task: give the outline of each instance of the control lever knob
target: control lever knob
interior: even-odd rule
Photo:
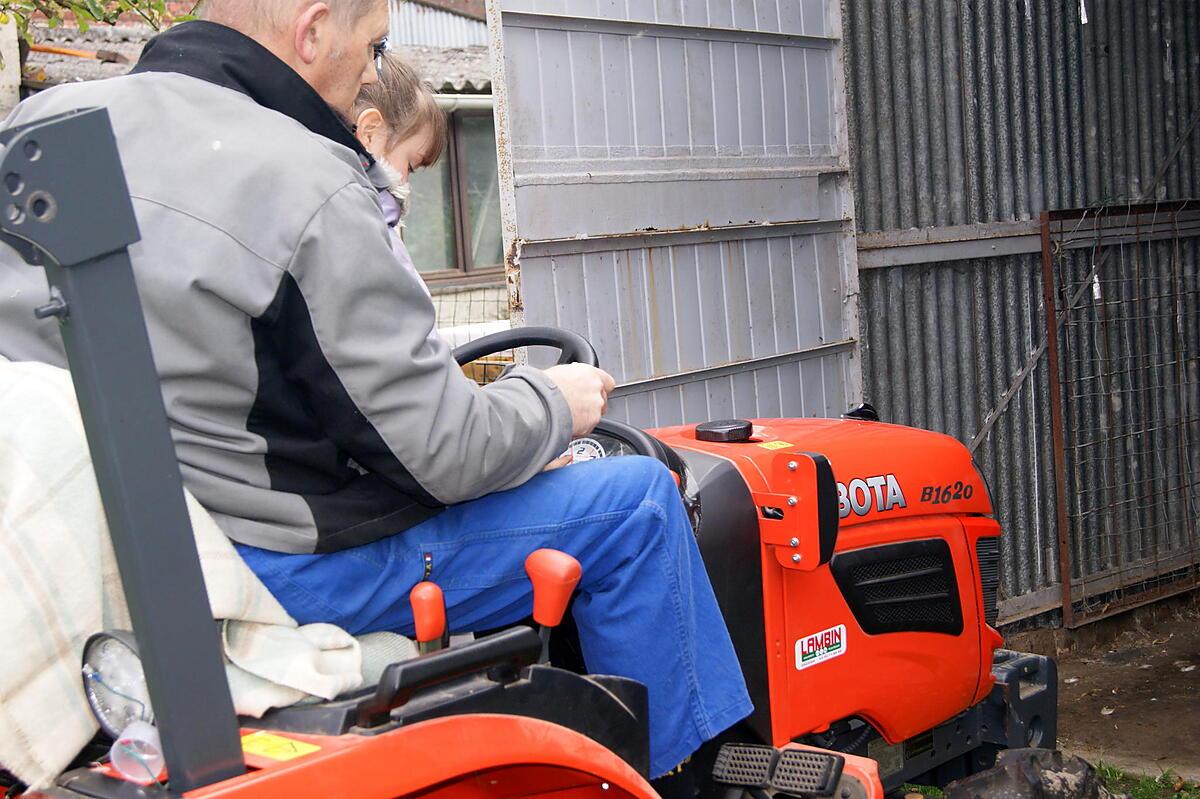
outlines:
[[[423,581],[415,586],[410,593],[410,602],[412,609],[417,641],[422,652],[440,648],[446,629],[446,612],[442,589],[433,582]]]
[[[539,549],[528,556],[525,562],[525,569],[533,587],[533,617],[536,623],[547,628],[555,627],[560,624],[571,597],[581,577],[582,569],[578,560],[566,553],[551,549]]]

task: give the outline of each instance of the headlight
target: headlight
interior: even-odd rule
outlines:
[[[91,709],[105,733],[115,739],[132,722],[140,720],[153,724],[154,718],[143,669],[135,640],[131,632],[111,631],[96,634],[90,637],[84,647],[82,670],[84,690]]]

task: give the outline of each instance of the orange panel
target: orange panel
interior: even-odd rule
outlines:
[[[893,744],[932,728],[981,700],[991,687],[990,662],[999,637],[983,621],[981,592],[973,548],[980,535],[998,535],[987,490],[965,447],[953,438],[932,432],[880,423],[825,419],[755,420],[753,442],[728,444],[697,441],[692,426],[667,428],[652,432],[671,447],[704,452],[733,462],[754,496],[797,495],[796,511],[803,511],[809,499],[797,479],[804,471],[800,458],[794,471],[787,468],[790,453],[814,452],[828,457],[839,485],[839,552],[913,540],[937,538],[947,542],[954,564],[964,622],[962,634],[918,633],[866,634],[857,623],[826,565],[814,570],[809,560],[816,529],[797,529],[798,548],[783,545],[788,536],[760,521],[765,628],[773,743],[779,746],[802,734],[824,730],[832,722],[856,715],[869,721]],[[813,516],[797,512],[796,525]]]
[[[345,736],[330,737],[285,733],[273,734],[321,748],[291,760],[254,759],[262,768],[233,779],[188,793],[188,799],[289,799],[306,795],[326,799],[392,799],[405,796],[474,797],[493,799],[562,791],[580,799],[588,796],[651,799],[656,796],[647,782],[614,753],[579,733],[551,723],[525,717],[476,714],[435,719],[374,736]]]
[[[884,423],[829,419],[754,420],[754,442],[729,444],[696,441],[693,425],[665,428],[651,432],[670,446],[701,451],[734,461],[754,491],[770,491],[773,487],[753,484],[751,474],[770,475],[776,456],[789,452],[816,452],[828,458],[837,481],[843,510],[842,527],[888,519],[935,514],[991,514],[992,510],[985,485],[974,468],[969,452],[959,441],[942,434]]]
[[[918,539],[941,538],[948,543],[956,572],[964,620],[964,631],[957,636],[938,633],[893,633],[869,635],[861,630],[827,566],[812,572],[782,570],[775,593],[767,595],[767,604],[777,603],[784,608],[782,636],[771,643],[785,654],[771,663],[773,733],[777,745],[807,732],[819,730],[835,720],[857,716],[872,722],[891,744],[930,729],[973,704],[980,675],[980,629],[970,623],[978,614],[971,553],[967,550],[961,524],[954,517],[904,519],[854,527],[841,532],[837,552]],[[841,635],[840,654],[801,669],[797,664],[799,642],[831,629],[827,640]]]

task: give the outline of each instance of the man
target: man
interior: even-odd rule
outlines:
[[[433,329],[434,308],[417,280],[396,265],[367,168],[371,161],[342,121],[362,85],[375,79],[373,61],[389,25],[385,0],[208,0],[205,20],[178,26],[150,43],[130,77],[54,89],[23,103],[7,121],[12,126],[73,108],[103,105],[110,111],[143,239],[131,252],[184,482],[235,542],[246,561],[298,622],[333,622],[357,634],[380,629],[413,632],[407,593],[423,577],[442,585],[452,630],[503,627],[529,614],[530,591],[521,566],[527,553],[553,545],[580,558],[584,571],[574,611],[589,670],[638,678],[650,688],[652,774],[660,776],[751,710],[737,662],[671,477],[655,460],[628,458],[556,468],[571,436],[589,432],[602,414],[613,379],[593,366],[521,367],[484,390],[465,379]],[[46,298],[44,277],[0,247],[0,355],[66,365],[55,323],[35,321],[31,310]]]

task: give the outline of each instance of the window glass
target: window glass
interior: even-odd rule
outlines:
[[[454,223],[455,219],[451,182],[450,158],[447,153],[434,166],[417,170],[410,177],[410,210],[402,230],[402,237],[419,271],[426,272],[457,269]]]
[[[472,254],[472,263],[474,268],[500,265],[503,261],[497,160],[494,126],[491,114],[465,114],[460,117],[463,145],[465,149],[467,204],[470,227],[467,238]]]

